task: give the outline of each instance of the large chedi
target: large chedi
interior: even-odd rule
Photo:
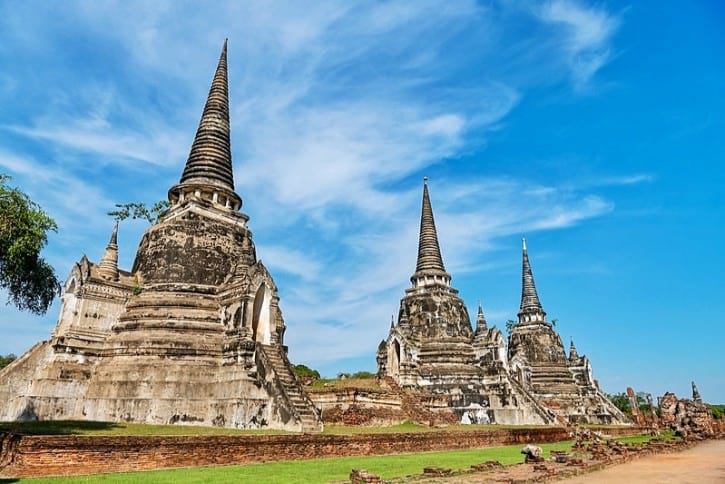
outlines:
[[[515,424],[520,423],[552,423],[553,417],[523,390],[517,382],[509,378],[504,337],[497,328],[488,328],[480,305],[477,321],[477,329],[473,330],[465,304],[451,285],[451,277],[445,270],[440,249],[427,184],[424,180],[419,243],[416,271],[411,278],[412,285],[401,300],[397,324],[392,325],[387,339],[380,343],[377,355],[378,375],[394,379],[402,389],[430,394],[438,401],[443,401],[461,417],[484,422]]]
[[[623,423],[628,420],[600,391],[594,379],[590,362],[586,356],[579,356],[572,340],[570,347],[570,353],[567,357],[561,338],[546,319],[546,313],[541,305],[535,285],[525,240],[523,239],[522,292],[518,321],[509,338],[508,353],[509,365],[514,378],[531,394],[558,417],[560,421],[579,423]]]
[[[143,236],[131,272],[118,270],[116,228],[99,265],[84,257],[75,265],[64,287],[59,321],[50,341],[41,342],[0,372],[0,420],[29,419],[76,419],[210,425],[245,428],[268,427],[310,431],[322,429],[319,417],[292,370],[283,343],[285,328],[276,287],[267,269],[257,260],[247,215],[240,212],[242,200],[234,188],[231,156],[227,72],[227,49],[225,43],[192,148],[179,183],[167,193],[171,206],[161,222],[149,228]]]

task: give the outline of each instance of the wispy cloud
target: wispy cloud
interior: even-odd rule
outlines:
[[[13,183],[20,185],[39,203],[48,210],[61,226],[70,228],[69,232],[77,228],[99,225],[103,219],[108,220],[103,213],[104,208],[114,206],[99,187],[85,182],[62,168],[46,165],[34,159],[0,150],[0,168],[14,177]]]
[[[100,155],[99,161],[105,163],[133,160],[158,165],[167,165],[177,162],[184,155],[186,140],[179,132],[170,132],[164,129],[153,129],[145,131],[130,130],[121,126],[113,126],[104,118],[91,118],[87,119],[70,119],[65,122],[55,119],[46,121],[41,120],[33,127],[15,126],[5,126],[7,130],[26,136],[79,151]]]
[[[546,2],[535,11],[544,22],[563,26],[561,47],[566,57],[566,61],[569,66],[575,87],[582,88],[587,84],[595,73],[613,57],[611,44],[612,38],[620,23],[620,19],[603,8],[587,6],[570,0],[555,0]]]

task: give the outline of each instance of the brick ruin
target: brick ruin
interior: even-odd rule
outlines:
[[[241,212],[242,199],[234,190],[231,155],[227,71],[227,47],[225,42],[191,150],[179,183],[168,191],[170,206],[162,221],[149,228],[142,237],[131,271],[118,269],[117,224],[100,263],[92,263],[85,255],[75,264],[65,284],[58,323],[49,341],[42,341],[0,372],[0,420],[77,420],[128,421],[159,424],[190,424],[248,428],[266,427],[303,431],[322,430],[319,415],[300,384],[288,360],[283,340],[286,327],[279,306],[277,287],[264,265],[257,260],[247,215]]]
[[[471,324],[466,306],[451,285],[451,276],[446,272],[441,255],[426,178],[424,182],[417,266],[411,278],[412,287],[406,290],[400,304],[397,322],[392,324],[387,338],[380,343],[377,353],[378,376],[392,379],[405,390],[442,397],[444,408],[455,411],[462,423],[541,424],[572,423],[623,424],[629,421],[601,392],[593,378],[591,364],[587,356],[579,356],[572,341],[568,357],[560,337],[548,321],[537,294],[525,241],[523,247],[522,296],[518,321],[507,341],[501,331],[494,327],[489,328],[482,308],[479,304],[475,331]]]
[[[693,380],[692,385],[692,399],[678,399],[674,393],[666,392],[663,396],[658,398],[658,405],[660,410],[659,423],[665,427],[674,430],[676,434],[686,439],[700,440],[715,437],[722,437],[725,433],[725,419],[715,420],[708,407],[702,401],[697,387]]]

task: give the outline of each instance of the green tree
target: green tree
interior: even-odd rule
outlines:
[[[17,358],[14,354],[11,353],[5,356],[0,355],[0,369],[1,369],[8,365]]]
[[[294,369],[297,376],[302,378],[305,377],[311,377],[316,379],[320,379],[320,373],[316,370],[310,368],[303,364],[294,365]]]
[[[631,408],[629,398],[625,393],[619,393],[615,394],[608,394],[607,396],[612,403],[621,411],[627,415],[631,417]]]
[[[505,326],[507,334],[511,334],[517,324],[517,322],[511,319],[510,319],[506,321]]]
[[[23,192],[6,184],[11,178],[6,175],[0,175],[0,287],[8,292],[8,304],[13,303],[18,309],[41,315],[47,311],[56,295],[60,293],[60,284],[51,265],[39,255],[47,243],[47,235],[49,231],[57,231],[57,223]]]
[[[107,213],[118,221],[122,221],[128,218],[137,219],[146,219],[150,224],[155,224],[163,220],[163,218],[171,204],[169,201],[160,201],[149,207],[142,203],[115,204],[117,209]]]

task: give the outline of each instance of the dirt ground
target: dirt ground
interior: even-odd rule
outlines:
[[[725,483],[725,440],[716,440],[703,443],[685,451],[669,454],[647,456],[627,463],[607,468],[603,470],[559,481],[560,484],[572,484],[623,483],[645,483],[652,484],[656,483],[699,484]]]

